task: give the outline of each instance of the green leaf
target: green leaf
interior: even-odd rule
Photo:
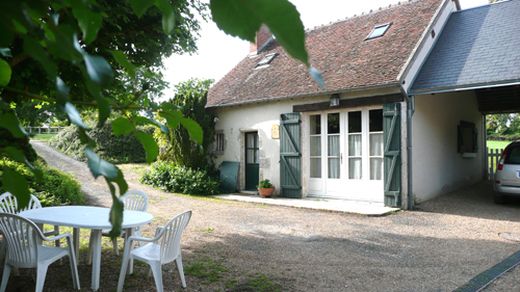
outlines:
[[[112,69],[108,63],[103,57],[91,55],[86,53],[83,55],[88,75],[92,81],[98,84],[103,85],[107,85],[112,81],[113,75]]]
[[[112,131],[115,136],[119,136],[126,135],[130,134],[134,129],[135,128],[134,126],[127,118],[119,117],[112,122]]]
[[[309,74],[315,81],[319,86],[321,88],[325,88],[325,83],[322,75],[320,71],[315,68],[311,66],[310,68],[309,66]]]
[[[85,150],[85,155],[87,159],[87,164],[92,174],[96,178],[100,176],[105,177],[110,180],[115,179],[118,175],[118,169],[112,164],[105,160],[101,158],[91,149],[87,147]]]
[[[136,72],[136,66],[129,61],[127,57],[123,52],[114,50],[110,52],[112,53],[112,55],[118,64],[123,67],[128,74],[133,78],[135,78]]]
[[[179,121],[186,130],[187,130],[189,135],[192,140],[199,144],[202,144],[203,140],[203,131],[199,124],[193,120],[189,118],[183,118]]]
[[[27,181],[24,176],[20,174],[13,170],[6,168],[2,169],[2,173],[3,172],[1,177],[4,190],[13,194],[17,198],[18,204],[18,208],[21,209],[25,208],[28,204],[30,199],[30,195],[31,195]]]
[[[130,7],[131,7],[134,12],[138,17],[142,17],[147,10],[153,5],[153,2],[149,0],[129,0]]]
[[[22,128],[16,115],[11,112],[0,112],[0,128],[4,128],[8,130],[15,138],[23,138],[27,136],[27,134],[23,128]]]
[[[101,13],[92,11],[88,6],[79,1],[77,1],[72,10],[74,16],[77,20],[80,28],[82,30],[84,43],[89,44],[96,38],[98,32],[101,27],[103,17]]]
[[[24,154],[21,150],[11,146],[7,146],[7,147],[1,149],[0,152],[1,153],[5,153],[8,158],[17,162],[24,163],[26,163],[26,159]]]
[[[12,72],[11,69],[11,68],[7,62],[1,59],[0,60],[0,87],[4,87],[7,86],[10,81]]]
[[[162,25],[164,33],[168,35],[172,33],[175,27],[175,13],[173,7],[168,0],[155,0],[155,5],[158,7],[162,14]]]
[[[159,153],[159,148],[157,144],[152,135],[149,134],[141,131],[136,131],[135,130],[134,135],[139,141],[142,144],[145,151],[146,157],[146,161],[149,163],[155,161]]]
[[[179,125],[183,116],[181,112],[177,110],[172,110],[168,109],[167,111],[166,109],[159,112],[159,116],[163,117],[166,121],[169,128],[174,129],[176,129]]]
[[[167,133],[169,132],[168,127],[167,127],[154,119],[141,116],[135,116],[131,118],[136,125],[152,125],[158,127],[163,133]]]
[[[251,42],[255,41],[256,32],[258,31],[262,23],[267,25],[278,41],[291,56],[301,61],[309,67],[308,57],[305,45],[305,36],[304,27],[300,19],[299,13],[293,4],[286,0],[249,0],[245,1],[229,0],[210,0],[210,6],[213,19],[219,28],[229,34],[242,38]]]
[[[70,92],[70,88],[66,85],[60,77],[58,77],[57,76],[56,81],[57,99],[60,104],[65,104],[67,99]]]
[[[97,127],[102,127],[110,116],[111,110],[109,99],[100,95],[95,97],[98,108],[98,120]]]
[[[109,221],[112,226],[112,228],[109,234],[111,238],[116,238],[121,236],[124,210],[124,205],[122,201],[116,196],[116,191],[114,185],[108,180],[106,180],[110,190],[112,198],[112,204],[109,215]]]
[[[23,47],[24,52],[31,56],[34,59],[41,64],[43,68],[46,72],[48,79],[53,82],[56,78],[58,69],[56,65],[49,57],[47,53],[43,47],[34,39],[29,37],[25,37]]]
[[[2,55],[4,57],[12,57],[11,49],[9,48],[0,48],[0,55]]]
[[[64,111],[68,116],[70,122],[81,128],[86,129],[87,127],[83,122],[81,117],[79,113],[73,104],[69,102],[66,102],[64,106]]]

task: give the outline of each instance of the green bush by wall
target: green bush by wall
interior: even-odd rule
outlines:
[[[133,135],[116,137],[112,133],[111,123],[107,123],[102,128],[93,128],[90,132],[91,136],[97,144],[95,151],[103,158],[113,163],[137,163],[145,161],[145,153],[143,147]],[[75,126],[69,126],[62,130],[49,141],[49,144],[56,149],[78,160],[85,161],[84,150],[84,146],[80,143],[79,134]],[[153,133],[153,128],[145,128],[144,130],[149,133]]]
[[[39,199],[43,206],[72,205],[80,205],[85,203],[85,198],[80,188],[80,184],[72,176],[52,167],[41,161],[38,161],[34,164],[36,168],[40,169],[42,173],[42,179],[37,181],[30,170],[25,165],[5,159],[0,159],[0,174],[2,168],[9,168],[22,174],[27,179],[32,193]],[[0,194],[5,192],[0,181]]]
[[[157,187],[169,192],[197,195],[214,195],[219,193],[219,181],[209,176],[206,171],[196,170],[182,166],[177,166],[171,163],[165,162],[155,162],[151,167],[149,171],[145,173],[141,180],[141,182]]]

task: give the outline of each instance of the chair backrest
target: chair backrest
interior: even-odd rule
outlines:
[[[6,192],[1,195],[0,196],[0,212],[13,214],[17,214],[22,211],[33,209],[42,208],[41,204],[37,197],[33,195],[32,194],[29,203],[25,208],[19,210],[18,207],[18,201],[16,197],[10,193]]]
[[[146,211],[147,210],[148,202],[148,196],[144,192],[137,190],[130,190],[126,192],[122,198],[126,210],[142,211]]]
[[[180,243],[181,237],[184,231],[190,220],[193,211],[187,211],[183,213],[176,216],[167,223],[164,227],[164,233],[161,238],[160,245],[160,251],[161,263],[168,263],[176,259],[180,252]]]
[[[5,213],[0,213],[0,230],[2,233],[7,246],[7,252],[6,261],[13,266],[23,268],[35,267],[38,260],[38,239],[43,237],[43,235],[37,226],[31,221],[25,218],[15,214]]]

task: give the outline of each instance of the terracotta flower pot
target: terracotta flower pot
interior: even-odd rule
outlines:
[[[260,196],[265,198],[266,197],[271,197],[274,191],[274,187],[270,188],[258,188],[258,191]]]

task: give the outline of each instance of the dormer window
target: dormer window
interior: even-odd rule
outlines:
[[[368,40],[380,37],[384,35],[388,29],[390,27],[391,23],[385,23],[387,24],[376,25],[371,32],[366,38],[365,40]]]
[[[279,53],[272,53],[268,54],[257,63],[256,68],[261,67],[265,67],[269,65],[272,61],[278,54]]]

